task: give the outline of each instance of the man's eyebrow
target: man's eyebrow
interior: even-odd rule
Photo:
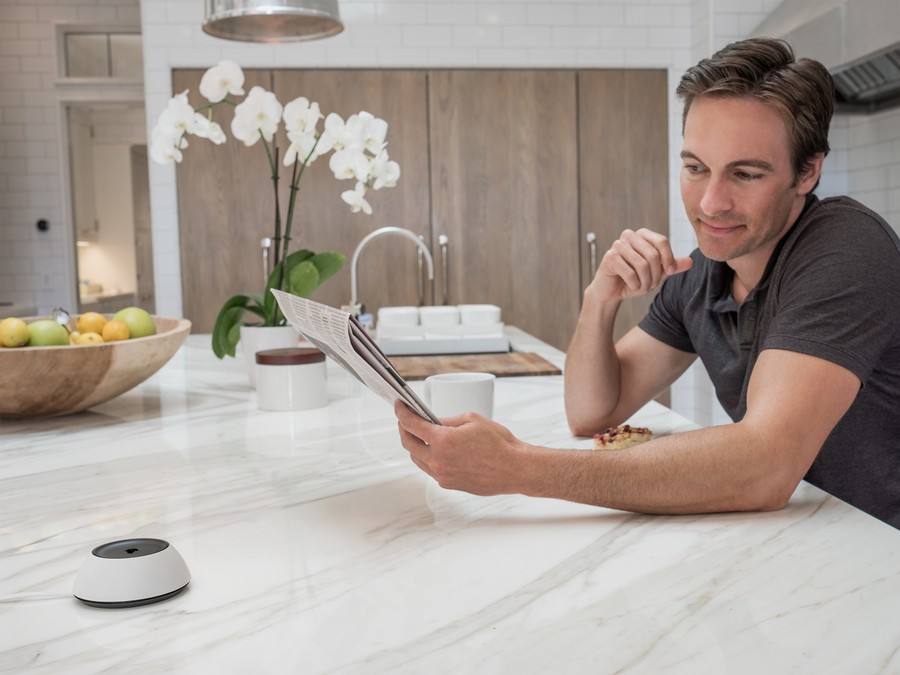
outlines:
[[[771,172],[774,172],[774,166],[764,160],[756,159],[743,159],[728,163],[728,168],[747,167],[752,167]],[[702,160],[693,153],[689,151],[682,151],[679,156],[683,159],[693,159],[703,164]]]

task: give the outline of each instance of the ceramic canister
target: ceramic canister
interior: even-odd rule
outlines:
[[[327,405],[327,377],[324,353],[316,349],[308,348],[283,348],[261,351],[256,353],[257,402],[260,409],[274,411],[306,410]]]

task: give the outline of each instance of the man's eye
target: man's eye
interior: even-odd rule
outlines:
[[[696,164],[685,164],[684,169],[689,173],[694,174],[701,173],[703,169],[702,165]]]
[[[763,174],[740,171],[735,174],[737,178],[743,181],[751,181],[761,179]]]

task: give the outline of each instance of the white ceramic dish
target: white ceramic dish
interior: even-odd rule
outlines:
[[[443,306],[425,306],[419,307],[419,321],[422,326],[440,326],[457,325],[460,321],[458,308],[456,306],[447,305]]]
[[[466,304],[458,306],[460,315],[460,322],[465,325],[478,324],[495,324],[500,323],[501,311],[499,306],[487,304]]]
[[[415,326],[419,324],[419,308],[414,306],[394,306],[379,308],[377,315],[377,326],[381,325],[393,327],[398,326]]]

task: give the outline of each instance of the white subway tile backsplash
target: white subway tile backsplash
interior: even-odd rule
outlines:
[[[633,26],[629,27],[600,27],[601,46],[605,48],[618,47],[628,49],[635,49],[649,46],[648,43],[648,31],[647,27],[642,27]]]
[[[626,50],[622,48],[618,48],[597,47],[595,48],[586,48],[577,50],[577,65],[581,67],[595,68],[600,67],[622,67],[626,62]]]
[[[527,65],[535,67],[549,67],[566,68],[577,67],[580,63],[578,57],[578,50],[561,48],[557,47],[552,49],[533,49],[528,51],[528,61]]]
[[[493,2],[489,3],[478,3],[476,7],[476,19],[479,24],[498,25],[524,25],[527,21],[527,14],[528,6],[521,3],[504,3]]]
[[[546,26],[576,25],[577,15],[576,7],[574,4],[562,2],[556,2],[552,3],[542,3],[528,6],[526,9],[526,21],[529,25]]]
[[[11,5],[5,2],[1,15],[0,13],[0,20],[15,24],[39,21],[38,8],[33,4]]]
[[[673,24],[673,6],[668,4],[653,4],[647,5],[631,4],[626,7],[625,12],[625,24],[629,26],[640,26],[671,27]]]
[[[502,39],[502,30],[499,26],[481,25],[454,26],[452,38],[452,46],[458,48],[465,48],[487,46],[492,46],[498,44]]]
[[[552,46],[566,49],[571,48],[594,48],[601,46],[600,36],[600,32],[596,27],[586,26],[582,27],[578,26],[562,26],[558,27],[554,27],[551,31]]]
[[[577,5],[575,13],[575,25],[608,26],[620,26],[625,24],[624,8],[620,5],[616,6],[590,5]]]
[[[453,2],[427,2],[426,7],[425,19],[424,23],[431,25],[453,26],[459,24],[471,24],[476,22],[478,14],[477,5],[473,3]]]

